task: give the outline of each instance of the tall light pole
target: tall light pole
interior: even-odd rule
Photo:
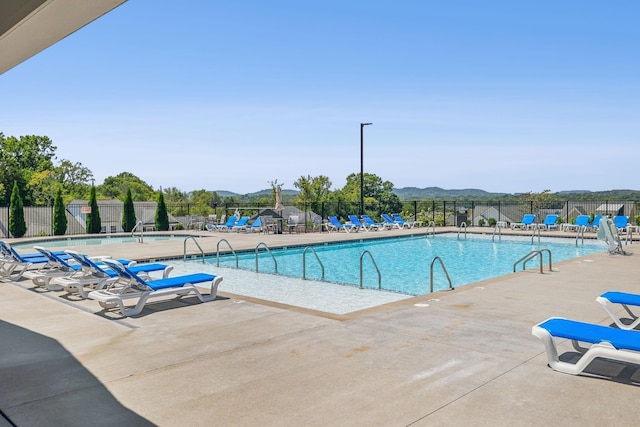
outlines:
[[[364,126],[371,125],[374,123],[360,123],[360,167],[361,165],[360,172],[360,215],[364,215],[364,171],[363,150],[363,132]]]

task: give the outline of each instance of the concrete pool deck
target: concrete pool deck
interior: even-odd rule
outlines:
[[[543,344],[531,334],[531,327],[553,315],[607,325],[611,323],[594,298],[606,290],[640,292],[636,283],[640,270],[636,256],[610,256],[603,252],[554,265],[554,272],[527,271],[449,291],[412,298],[345,315],[333,315],[225,294],[223,280],[217,301],[201,304],[193,299],[153,303],[137,317],[115,319],[101,313],[95,301],[68,301],[55,292],[41,293],[25,289],[29,282],[0,283],[0,410],[14,425],[342,425],[569,425],[636,424],[634,388],[640,384],[640,367],[598,360],[588,368],[593,375],[572,376],[552,371],[546,364]],[[376,236],[372,233],[327,233],[268,235],[221,233],[197,240],[206,252],[214,252],[219,238],[227,238],[236,250],[253,248],[262,240],[272,247]],[[83,252],[136,259],[164,259],[184,254],[181,240],[136,244],[80,247]],[[410,230],[376,233],[385,236],[411,234]],[[554,232],[549,234],[575,238],[575,233]],[[624,248],[637,253],[637,243]],[[562,352],[571,351],[571,346],[564,342]],[[0,417],[0,427],[11,424]],[[186,244],[192,254],[196,245]]]

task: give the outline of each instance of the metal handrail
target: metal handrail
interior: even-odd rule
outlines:
[[[431,235],[434,236],[435,236],[435,223],[434,221],[430,221],[428,225],[427,224],[427,229],[425,235],[428,236],[429,236],[429,229],[433,230],[432,231]]]
[[[466,222],[462,222],[459,226],[458,228],[458,232],[457,237],[459,241],[460,237],[460,232],[464,227],[464,237],[466,240],[467,236],[467,226]]]
[[[256,272],[260,271],[259,270],[258,251],[260,246],[264,247],[273,260],[275,265],[275,273],[279,272],[278,271],[278,266],[277,261],[275,257],[265,242],[261,242],[256,245],[255,252],[255,256]]]
[[[578,239],[581,238],[582,245],[584,245],[584,233],[587,228],[586,226],[580,226],[578,229],[578,231],[576,237],[576,246],[578,246]]]
[[[194,236],[188,236],[184,239],[183,246],[183,260],[186,260],[186,249],[187,241],[191,239],[192,240],[193,240],[200,251],[202,256],[202,261],[204,264],[205,260],[205,255],[203,250],[199,244],[196,240]]]
[[[437,260],[440,264],[444,272],[449,284],[449,290],[453,290],[454,288],[451,280],[447,270],[442,260],[439,256],[436,256],[432,261],[430,267],[430,292],[433,293],[434,285],[434,265]]]
[[[227,240],[228,239],[222,239],[217,242],[216,251],[216,266],[219,267],[220,265],[219,255],[220,251],[220,244],[221,242],[225,242],[234,256],[235,256],[236,266],[237,269],[239,266],[239,261],[238,256],[234,250],[231,245]]]
[[[140,234],[138,240],[139,243],[143,243],[144,237],[144,222],[140,220],[139,220],[134,227],[131,232],[131,236],[134,237],[135,235],[135,231],[137,230],[138,226],[141,226],[141,229]]]
[[[501,241],[501,237],[502,233],[501,234],[502,227],[498,227],[498,226],[497,222],[496,225],[495,225],[492,237],[492,241],[495,241],[496,230],[498,233],[499,237],[499,241]]]
[[[535,225],[533,228],[532,237],[531,236],[531,241],[532,245],[534,243],[534,239],[537,233],[538,240],[538,244],[540,244],[540,229],[539,225]]]
[[[363,258],[365,254],[368,254],[370,259],[371,260],[373,265],[376,270],[378,277],[378,289],[381,289],[381,274],[379,269],[372,255],[368,250],[364,250],[361,255],[360,258],[360,289],[363,289]]]
[[[541,274],[543,274],[543,254],[544,252],[548,253],[549,259],[549,271],[552,271],[552,255],[549,249],[544,248],[539,250],[534,250],[530,252],[515,262],[513,268],[513,272],[516,272],[517,266],[521,261],[523,264],[523,270],[527,269],[526,268],[526,263],[537,256],[539,257],[540,261],[539,269]]]
[[[314,248],[310,246],[306,246],[308,247],[305,247],[302,254],[303,274],[303,280],[306,280],[306,254],[307,250],[311,249],[311,250],[318,262],[321,268],[321,280],[324,280],[325,276],[325,270],[324,266],[316,252]]]

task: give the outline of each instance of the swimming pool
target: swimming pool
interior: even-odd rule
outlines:
[[[603,242],[587,240],[577,246],[574,239],[547,238],[531,243],[531,237],[505,236],[499,241],[493,241],[491,236],[479,235],[458,239],[456,233],[437,235],[433,237],[411,237],[383,239],[312,246],[324,268],[324,279],[322,279],[322,268],[311,250],[306,250],[306,278],[314,280],[321,280],[340,284],[360,286],[360,258],[365,250],[371,254],[380,272],[382,289],[412,295],[420,295],[430,292],[430,269],[433,258],[439,257],[443,262],[455,287],[512,273],[515,262],[533,250],[547,249],[551,251],[554,263],[606,250]],[[302,260],[304,248],[296,247],[271,250],[277,264],[277,274],[293,277],[302,277]],[[378,289],[378,275],[369,257],[363,256],[363,287]],[[258,255],[258,265],[260,273],[276,273],[276,265],[270,254],[263,250]],[[255,251],[238,254],[239,268],[255,271],[256,265]],[[437,263],[434,269],[434,290],[446,289],[449,284],[442,269]],[[231,255],[220,256],[220,266],[235,267],[235,257]],[[527,262],[527,269],[538,266],[538,258]],[[207,258],[209,264],[216,265],[216,258]],[[545,255],[545,264],[549,261]]]
[[[138,237],[110,235],[101,235],[97,237],[73,238],[72,237],[66,238],[36,240],[32,240],[26,243],[11,244],[14,248],[32,249],[34,245],[46,248],[62,248],[74,246],[88,246],[131,243],[138,243]],[[187,235],[162,235],[144,234],[144,242],[149,242],[162,241],[176,239],[184,239],[188,237]]]

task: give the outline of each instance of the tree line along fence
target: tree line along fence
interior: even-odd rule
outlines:
[[[424,225],[447,226],[493,226],[499,221],[507,224],[521,221],[524,214],[536,213],[536,222],[542,223],[546,215],[555,214],[559,216],[558,223],[573,223],[578,215],[590,215],[627,216],[633,225],[640,225],[639,201],[559,201],[543,204],[533,201],[525,201],[517,203],[508,203],[497,201],[422,201],[406,201],[392,209],[383,204],[365,203],[364,212],[379,221],[381,214],[399,213],[406,219],[420,222]],[[242,216],[256,217],[260,215],[282,216],[285,220],[294,215],[303,226],[309,232],[322,230],[321,224],[330,216],[336,216],[343,221],[348,220],[348,214],[359,214],[359,202],[324,202],[320,203],[285,203],[284,210],[276,212],[273,206],[256,203],[201,205],[185,203],[167,205],[171,230],[188,229],[205,229],[206,223],[218,223],[237,212]],[[51,236],[53,227],[53,206],[24,206],[27,231],[24,237]],[[102,228],[101,233],[122,233],[123,202],[100,200],[99,207]],[[67,224],[66,236],[86,234],[86,205],[70,204],[66,206]],[[156,202],[133,202],[137,221],[148,231],[155,230]],[[8,229],[9,217],[9,206],[0,206],[0,237],[5,238],[11,237]]]

